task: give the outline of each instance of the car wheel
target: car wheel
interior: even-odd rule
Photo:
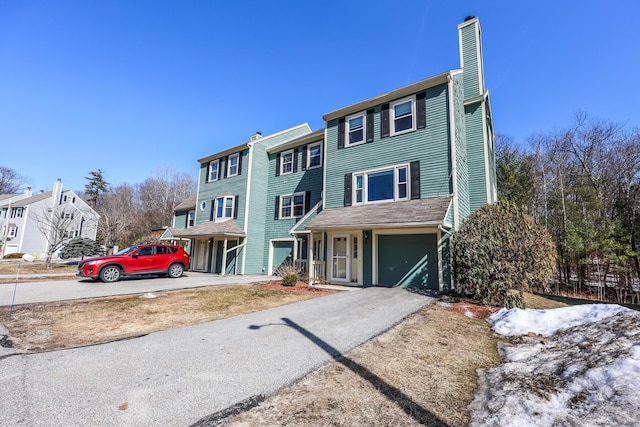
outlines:
[[[115,282],[119,280],[121,276],[121,271],[119,267],[112,265],[113,266],[108,266],[102,269],[100,273],[100,279],[104,282]]]
[[[182,276],[184,271],[184,269],[182,265],[178,263],[173,263],[175,264],[170,265],[168,271],[168,276],[172,278],[177,278]]]

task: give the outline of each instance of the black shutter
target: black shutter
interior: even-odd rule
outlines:
[[[279,219],[280,198],[280,196],[276,196],[275,199],[275,210],[274,219],[277,220]]]
[[[344,175],[344,206],[351,206],[352,204],[352,175],[353,174],[349,173]]]
[[[373,142],[374,138],[374,109],[368,109],[366,115],[366,143],[368,143]]]
[[[220,163],[222,170],[222,178],[226,178],[227,176],[227,168],[228,156],[226,156],[220,159]]]
[[[420,179],[420,161],[414,161],[410,163],[410,178],[411,192],[410,190],[412,200],[421,198]]]
[[[238,218],[238,209],[239,195],[236,195],[234,201],[234,205],[233,218],[236,219]]]
[[[281,155],[279,152],[276,157],[276,170],[275,175],[278,176],[280,175],[280,171]]]
[[[426,92],[421,92],[416,95],[416,104],[417,102],[416,111],[417,117],[416,121],[418,129],[422,129],[426,127]]]
[[[305,201],[304,214],[308,213],[310,209],[311,193],[312,192],[308,190],[306,191],[305,192]]]
[[[338,122],[338,149],[343,149],[345,145],[345,120],[344,118],[340,118]]]
[[[215,199],[211,201],[210,217],[210,221],[214,221],[215,215]]]
[[[387,103],[382,105],[381,118],[382,119],[381,124],[381,138],[384,138],[389,137],[390,133],[389,120],[389,104]]]
[[[293,151],[293,171],[294,173],[297,172],[298,168],[298,147],[295,147]]]
[[[241,175],[242,165],[242,158],[243,156],[241,151],[238,155],[237,172],[238,175]]]
[[[307,148],[306,144],[303,148],[302,153],[302,165],[301,169],[302,171],[306,170],[307,166],[307,156],[308,156],[307,152]]]
[[[188,228],[189,222],[189,213],[187,210],[187,214],[185,220],[185,227],[184,227],[185,229]]]

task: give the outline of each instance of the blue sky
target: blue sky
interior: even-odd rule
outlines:
[[[479,16],[482,28],[486,84],[490,92],[496,130],[524,143],[528,136],[568,125],[578,109],[594,117],[622,122],[633,128],[640,123],[638,68],[640,64],[640,1],[430,1],[398,0],[336,1],[146,1],[142,0],[68,1],[0,1],[0,164],[30,178],[33,190],[48,190],[59,177],[67,189],[83,190],[88,172],[101,168],[110,184],[141,182],[163,166],[197,175],[198,159],[244,142],[257,130],[267,135],[307,121],[315,131],[324,125],[321,115],[459,66],[457,26],[467,15]]]

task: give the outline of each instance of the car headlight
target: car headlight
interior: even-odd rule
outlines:
[[[84,263],[84,265],[94,265],[98,264],[98,261],[91,261]]]

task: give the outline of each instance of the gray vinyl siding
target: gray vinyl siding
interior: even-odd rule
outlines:
[[[326,207],[339,207],[344,205],[344,174],[369,170],[419,160],[420,164],[420,176],[421,198],[441,196],[446,196],[451,193],[450,168],[450,136],[447,85],[442,84],[426,90],[426,128],[400,135],[380,139],[381,113],[381,105],[374,107],[374,138],[373,142],[340,149],[337,148],[338,134],[338,119],[327,122],[327,158],[325,162],[326,172]]]
[[[463,79],[461,75],[454,75],[453,80],[455,129],[456,159],[456,174],[459,217],[461,222],[470,212],[469,206],[470,206],[469,198],[470,188],[467,155],[467,145],[465,123],[464,94],[463,87]]]
[[[200,185],[198,191],[198,206],[196,206],[196,225],[210,220],[211,216],[212,202],[219,196],[224,193],[229,193],[233,195],[239,195],[239,206],[236,207],[237,211],[237,222],[240,227],[244,227],[245,194],[247,185],[248,153],[248,149],[244,149],[241,153],[242,160],[241,173],[242,174],[230,177],[222,178],[222,170],[220,173],[220,179],[211,182],[207,182],[208,162],[201,163],[200,168]],[[205,210],[201,210],[200,206],[204,200],[207,204]]]
[[[481,93],[479,85],[478,49],[476,37],[477,25],[471,24],[461,29],[462,53],[463,57],[464,81],[464,87],[465,99],[468,99],[478,95]]]
[[[482,111],[481,104],[479,103],[465,107],[465,119],[467,131],[466,135],[467,139],[467,159],[469,174],[470,189],[469,198],[469,205],[470,211],[474,211],[487,202],[487,187],[484,153],[483,127],[482,122]]]
[[[310,191],[309,209],[313,208],[321,199],[322,191],[323,168],[319,167],[305,170],[300,170],[304,161],[303,156],[303,148],[306,144],[298,147],[297,157],[298,168],[297,172],[276,176],[276,163],[277,153],[273,153],[269,155],[269,167],[268,171],[269,183],[267,194],[267,198],[265,230],[265,241],[267,242],[263,259],[264,265],[268,265],[269,249],[268,242],[272,239],[294,238],[288,231],[303,217],[280,219],[275,220],[275,198],[278,196]]]

